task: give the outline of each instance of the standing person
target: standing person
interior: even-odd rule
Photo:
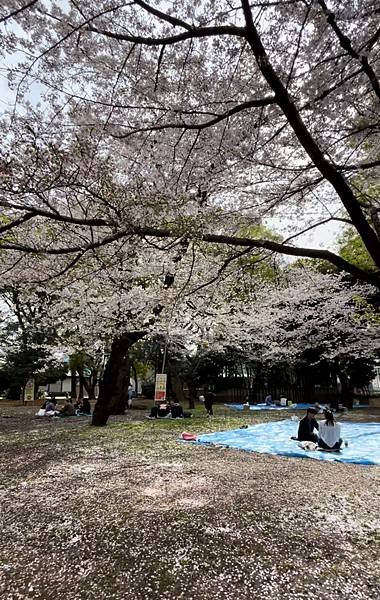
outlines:
[[[208,391],[205,395],[204,405],[207,412],[208,416],[212,416],[213,414],[213,404],[215,400],[216,397],[214,393],[210,391]]]
[[[131,383],[130,383],[128,387],[128,408],[131,409],[132,407],[132,401],[135,396],[135,392],[134,388]]]
[[[341,437],[341,428],[340,424],[335,422],[333,413],[329,410],[325,408],[324,413],[325,420],[319,424],[319,434],[318,445],[320,449],[327,450],[339,451],[343,441]]]
[[[318,435],[314,433],[314,430],[319,430],[319,425],[315,418],[317,411],[315,408],[308,408],[306,414],[304,418],[300,420],[299,424],[298,433],[297,437],[298,441],[311,441],[317,443],[318,441]]]

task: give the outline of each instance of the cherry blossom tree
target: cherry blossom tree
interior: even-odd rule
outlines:
[[[335,274],[323,274],[310,267],[296,266],[285,270],[275,285],[269,283],[261,289],[255,301],[239,307],[236,302],[228,322],[220,325],[219,344],[225,345],[246,356],[246,361],[257,360],[266,365],[284,364],[291,368],[307,361],[315,366],[320,362],[324,362],[330,366],[331,372],[341,380],[343,401],[348,406],[352,405],[352,389],[350,385],[350,372],[356,361],[363,359],[371,361],[378,356],[380,347],[379,338],[379,321],[378,312],[370,303],[371,296],[377,296],[376,288],[354,284]]]
[[[378,285],[378,271],[369,273],[330,251],[297,246],[294,241],[303,232],[330,221],[348,223],[357,232],[377,269],[380,265],[380,245],[378,228],[379,200],[357,190],[356,177],[359,171],[374,179],[379,164],[377,150],[379,84],[375,73],[378,62],[377,10],[373,0],[354,1],[348,6],[339,0],[305,0],[241,2],[215,1],[150,2],[139,0],[119,4],[110,0],[57,2],[5,0],[1,9],[2,47],[7,54],[17,51],[23,60],[9,73],[17,97],[12,119],[3,121],[5,145],[2,155],[2,206],[8,221],[1,226],[3,250],[70,255],[74,262],[84,253],[119,240],[196,238],[212,244],[228,244],[242,251],[263,248],[276,253],[325,259],[362,280]],[[240,236],[242,226],[285,215],[293,221],[292,232],[282,241]],[[47,232],[46,244],[36,240],[33,233],[43,226]],[[32,100],[37,84],[42,103],[38,108]]]
[[[250,325],[260,341],[272,311],[265,301],[270,291],[242,276],[241,265],[252,259],[256,265],[278,253],[326,260],[360,281],[379,286],[380,249],[378,200],[373,185],[379,164],[377,149],[379,84],[375,72],[379,61],[377,11],[373,0],[355,0],[348,6],[339,0],[238,1],[208,0],[172,2],[71,0],[66,3],[50,1],[4,0],[0,14],[0,50],[15,66],[9,68],[9,79],[15,93],[15,105],[1,119],[2,146],[0,157],[0,227],[1,279],[48,287],[56,299],[56,309],[49,312],[63,331],[94,345],[98,339],[111,345],[110,359],[104,373],[99,402],[99,423],[106,421],[122,385],[121,366],[132,343],[148,331],[174,335],[176,331],[216,343],[218,331],[236,322],[236,337],[254,303],[267,311],[257,310],[257,326]],[[298,236],[332,220],[350,226],[362,242],[375,268],[367,269],[330,251],[296,245]],[[285,239],[267,239],[258,226],[268,217],[292,221],[291,230]],[[281,337],[274,336],[270,346],[273,356],[283,348]],[[358,172],[370,183],[358,185]]]

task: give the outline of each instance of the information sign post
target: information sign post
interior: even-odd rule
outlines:
[[[155,402],[165,402],[166,398],[167,376],[167,374],[157,374],[156,376],[155,389]]]

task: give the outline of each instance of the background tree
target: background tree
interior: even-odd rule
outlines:
[[[66,377],[67,365],[64,360],[57,357],[50,348],[55,340],[55,333],[53,328],[46,329],[42,324],[42,316],[47,306],[43,292],[38,298],[34,297],[25,298],[20,288],[10,285],[0,289],[0,297],[4,307],[2,313],[0,336],[1,363],[0,368],[0,389],[13,399],[19,399],[26,382],[30,377],[34,377],[37,392],[39,385],[44,385]]]

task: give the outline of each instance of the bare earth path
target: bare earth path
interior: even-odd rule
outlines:
[[[196,432],[232,428],[249,422],[282,419],[282,415],[230,415],[223,408],[211,423],[197,414],[192,421],[145,421],[140,411],[115,419],[104,429],[90,428],[87,419],[48,421],[32,419],[33,409],[15,408],[0,408],[0,513],[0,592],[3,600],[74,600],[131,600],[164,599],[209,600],[281,599],[288,600],[376,599],[380,598],[379,529],[379,468],[259,455],[227,449],[181,444],[175,440],[184,428]],[[378,420],[363,413],[350,414],[349,419]]]

